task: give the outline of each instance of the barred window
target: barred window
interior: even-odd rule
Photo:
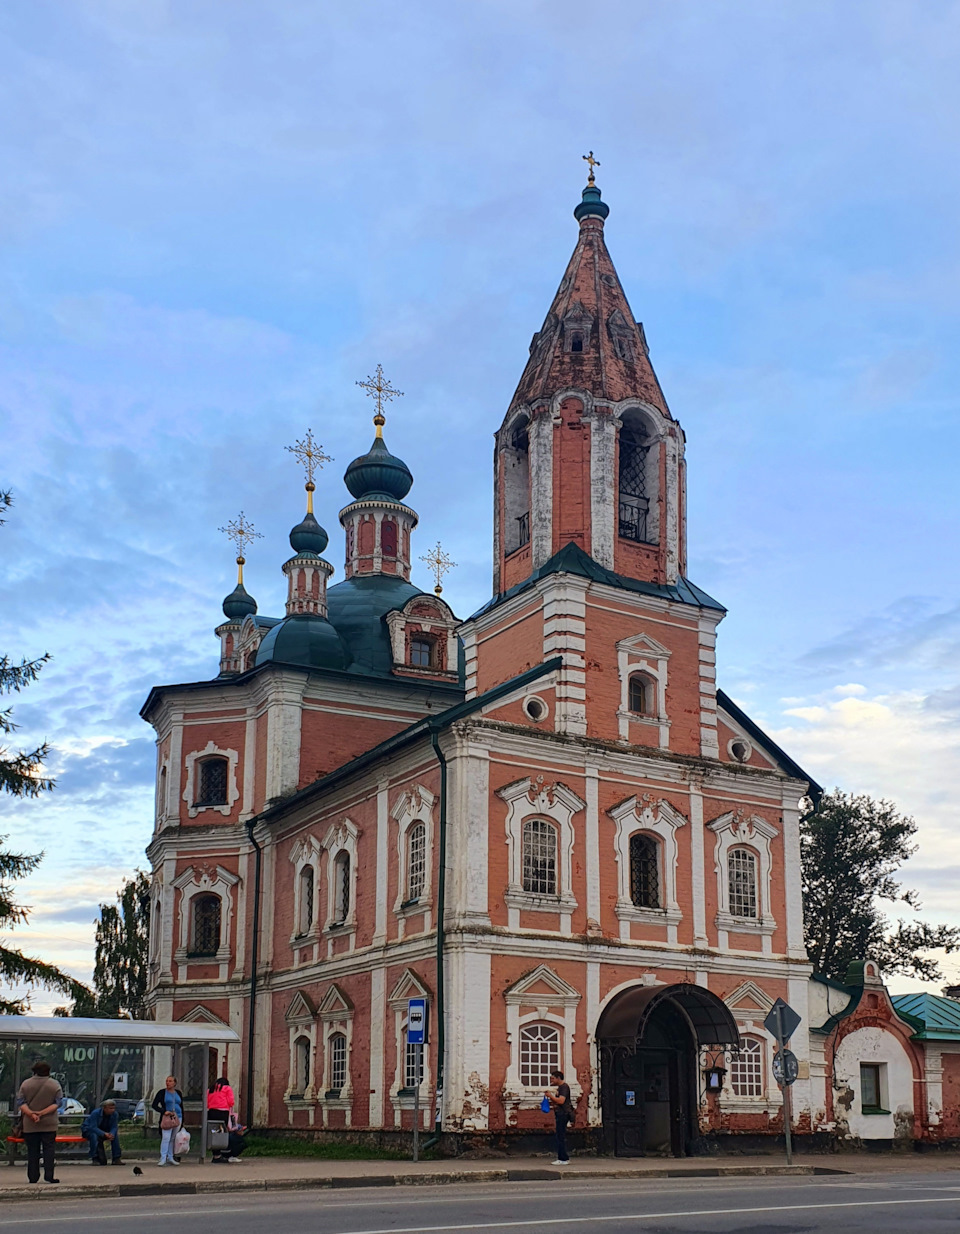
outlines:
[[[660,908],[659,867],[659,845],[653,837],[640,833],[630,836],[629,847],[631,901],[636,907]]]
[[[197,796],[195,806],[213,806],[227,804],[227,787],[228,759],[217,757],[203,760],[200,764]]]
[[[734,1053],[731,1059],[730,1070],[731,1088],[736,1097],[762,1097],[764,1092],[763,1077],[763,1043],[755,1038],[743,1037],[739,1053]]]
[[[299,908],[298,933],[302,935],[308,933],[312,927],[314,919],[314,908],[315,878],[313,866],[308,864],[302,867],[299,876]]]
[[[619,439],[619,537],[642,542],[647,540],[647,518],[649,507],[648,495],[646,491],[646,475],[647,457],[650,446],[642,426],[629,420],[623,420]]]
[[[347,920],[350,910],[350,889],[351,874],[349,853],[341,852],[336,859],[334,867],[334,915],[333,924],[337,925],[342,924]]]
[[[522,886],[524,891],[544,895],[557,895],[557,833],[553,824],[541,819],[533,819],[524,822],[522,832]]]
[[[644,715],[651,715],[655,714],[654,697],[654,684],[649,678],[642,674],[636,673],[629,678],[628,693],[628,705],[631,712]]]
[[[757,892],[757,878],[756,855],[749,850],[741,848],[730,849],[728,856],[729,909],[733,916],[753,918],[758,917]]]
[[[347,1044],[345,1035],[341,1033],[335,1033],[328,1040],[329,1060],[329,1070],[330,1088],[338,1092],[347,1086]]]
[[[193,897],[193,923],[192,954],[199,956],[215,956],[220,947],[221,937],[221,898],[213,893]]]
[[[410,646],[411,665],[415,667],[431,668],[432,664],[433,652],[433,640],[422,638],[412,638]]]
[[[408,1042],[404,1033],[404,1088],[413,1089],[419,1086],[422,1081],[423,1075],[422,1052],[424,1047]]]
[[[520,1080],[523,1085],[532,1088],[542,1089],[550,1085],[550,1072],[560,1067],[560,1042],[559,1031],[551,1025],[536,1023],[522,1028],[520,1032]]]
[[[418,900],[424,893],[426,869],[426,828],[424,823],[418,821],[409,830],[407,840],[407,899],[411,901]]]
[[[298,1037],[294,1044],[294,1061],[295,1065],[294,1090],[296,1095],[303,1095],[310,1083],[310,1040],[306,1037]]]

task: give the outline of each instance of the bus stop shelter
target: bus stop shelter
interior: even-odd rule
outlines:
[[[207,1089],[214,1075],[223,1069],[222,1059],[226,1046],[239,1044],[239,1035],[228,1027],[209,1023],[118,1020],[87,1018],[21,1016],[0,1016],[0,1115],[13,1116],[17,1090],[37,1059],[47,1060],[68,1101],[68,1113],[84,1114],[108,1099],[114,1099],[125,1118],[146,1128],[153,1125],[152,1098],[170,1073],[176,1076],[184,1097],[184,1125],[189,1111],[199,1113],[200,1160],[204,1161],[207,1143]]]

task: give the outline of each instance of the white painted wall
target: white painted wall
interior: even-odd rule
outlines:
[[[898,1120],[901,1135],[910,1135],[914,1106],[914,1086],[911,1062],[899,1040],[891,1033],[875,1027],[863,1027],[844,1038],[837,1051],[835,1065],[835,1108],[838,1124],[845,1118],[850,1136],[865,1139],[891,1139],[896,1137]],[[882,1098],[889,1115],[864,1115],[862,1111],[860,1073],[860,1063],[878,1063],[884,1066],[884,1080]],[[843,1098],[846,1091],[854,1094],[848,1111],[844,1109]]]

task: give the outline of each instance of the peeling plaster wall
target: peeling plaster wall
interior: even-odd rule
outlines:
[[[914,1082],[911,1061],[899,1041],[893,1034],[876,1027],[864,1027],[843,1038],[836,1053],[835,1068],[835,1106],[839,1132],[844,1121],[849,1136],[865,1140],[907,1138],[912,1136],[914,1108]],[[884,1066],[883,1098],[888,1114],[864,1114],[862,1110],[860,1070],[860,1063],[876,1063]]]

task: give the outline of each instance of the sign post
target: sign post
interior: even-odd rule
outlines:
[[[420,1104],[420,1092],[423,1076],[423,1056],[424,1046],[427,1040],[427,1001],[423,998],[408,999],[407,1031],[406,1042],[408,1049],[413,1046],[414,1052],[414,1114],[413,1137],[413,1161],[417,1162],[419,1158]]]
[[[792,1165],[792,1098],[791,1087],[798,1074],[798,1063],[795,1055],[786,1048],[786,1043],[791,1037],[800,1023],[800,1016],[779,996],[764,1021],[765,1028],[776,1038],[778,1050],[773,1067],[775,1077],[782,1093],[786,1157],[786,1165]]]

